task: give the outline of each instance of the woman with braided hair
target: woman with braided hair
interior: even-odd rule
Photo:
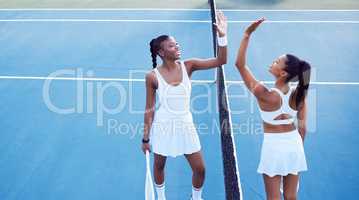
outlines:
[[[162,35],[150,41],[150,47],[153,66],[153,70],[146,74],[146,106],[144,118],[145,125],[142,143],[142,149],[144,152],[152,150],[154,154],[154,174],[155,186],[158,200],[165,200],[165,195],[164,169],[167,156],[175,157],[184,155],[188,161],[193,171],[192,182],[192,200],[201,200],[202,188],[205,177],[205,168],[203,158],[201,152],[201,147],[198,135],[193,123],[192,114],[190,111],[190,103],[191,85],[190,78],[193,72],[212,68],[220,66],[227,62],[227,41],[226,37],[227,25],[226,19],[222,12],[218,12],[217,16],[218,22],[216,26],[218,37],[218,56],[214,58],[204,59],[194,58],[182,61],[180,59],[180,48],[173,36]],[[156,93],[158,94],[159,108],[155,111]],[[157,65],[157,55],[162,61],[162,65]]]
[[[269,89],[261,82],[256,79],[246,65],[246,53],[251,35],[265,19],[260,19],[251,24],[245,31],[237,56],[236,62],[236,66],[239,71],[246,86],[256,97],[263,122],[264,135],[258,172],[263,175],[267,197],[268,200],[281,200],[280,188],[283,179],[284,193],[284,199],[288,200],[292,200],[296,199],[299,177],[299,172],[307,170],[307,166],[305,156],[303,144],[306,132],[306,120],[307,116],[306,102],[306,98],[310,80],[311,65],[306,62],[293,55],[289,54],[282,55],[273,62],[268,71],[275,77],[275,87]],[[290,87],[289,82],[298,81],[297,87]],[[297,125],[294,124],[297,120]]]

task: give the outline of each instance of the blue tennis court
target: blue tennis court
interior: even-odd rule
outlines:
[[[194,57],[206,58],[212,56],[212,36],[209,10],[205,9],[153,9],[74,9],[40,10],[2,9],[0,13],[0,92],[2,118],[0,122],[1,127],[0,152],[0,200],[22,199],[144,199],[145,159],[140,147],[143,130],[143,115],[145,103],[144,75],[152,68],[148,41],[161,34],[173,35],[181,46],[183,59]],[[225,69],[243,199],[265,199],[262,177],[256,173],[263,134],[260,119],[255,100],[244,86],[234,66],[235,57],[244,28],[253,20],[265,16],[268,20],[257,32],[251,42],[248,54],[248,64],[258,78],[271,86],[273,80],[267,69],[274,58],[285,53],[292,53],[309,61],[314,69],[309,97],[309,124],[305,147],[309,170],[303,173],[300,185],[299,199],[354,199],[359,193],[359,162],[357,158],[359,138],[358,132],[359,124],[355,115],[359,110],[356,99],[359,95],[359,69],[356,62],[359,54],[359,10],[308,11],[268,10],[224,10],[229,22],[229,57]],[[225,199],[224,181],[215,78],[215,69],[193,73],[192,110],[194,119],[201,141],[206,167],[206,178],[203,195],[204,199]],[[191,190],[191,170],[184,157],[169,159],[166,166],[166,193],[169,200],[189,199]]]

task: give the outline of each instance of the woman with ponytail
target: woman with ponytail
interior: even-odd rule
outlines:
[[[291,54],[285,54],[276,59],[269,68],[269,72],[275,77],[275,87],[269,89],[261,82],[255,78],[246,64],[246,55],[247,49],[251,35],[265,19],[260,19],[251,24],[246,30],[240,45],[236,60],[236,66],[239,71],[246,86],[256,97],[263,122],[264,135],[258,172],[263,175],[266,193],[268,200],[281,200],[281,184],[283,184],[283,192],[285,200],[296,200],[297,192],[299,181],[299,173],[307,170],[307,167],[304,150],[303,143],[306,131],[306,98],[310,80],[310,72],[311,68],[308,63]],[[290,87],[289,82],[298,81],[297,87]]]
[[[220,66],[227,62],[227,39],[226,37],[227,25],[226,19],[222,12],[218,12],[217,18],[218,22],[216,25],[218,37],[218,55],[216,58],[202,59],[194,58],[182,61],[180,59],[180,49],[174,37],[165,35],[161,35],[150,42],[150,48],[153,70],[146,75],[146,108],[144,118],[144,133],[142,141],[142,149],[144,152],[152,150],[154,154],[154,176],[156,193],[159,200],[165,200],[165,191],[164,170],[167,156],[175,157],[184,155],[188,161],[193,171],[192,182],[192,200],[201,200],[202,188],[205,177],[205,168],[199,138],[195,128],[190,110],[190,103],[191,85],[190,78],[193,72],[212,68]],[[159,107],[155,111],[156,93]],[[157,60],[157,56],[162,60],[162,64],[158,65]]]

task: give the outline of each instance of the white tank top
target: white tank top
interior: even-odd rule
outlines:
[[[155,117],[178,117],[182,115],[187,115],[191,114],[190,111],[190,103],[191,87],[191,83],[187,73],[186,68],[183,62],[181,60],[180,64],[182,73],[182,79],[181,83],[175,86],[167,83],[160,73],[156,67],[154,70],[157,78],[158,84],[157,92],[158,96],[159,108],[155,113]]]
[[[280,95],[281,99],[281,104],[280,108],[274,111],[263,111],[259,106],[260,113],[263,120],[265,122],[269,124],[276,125],[283,125],[295,123],[294,122],[297,116],[297,111],[291,108],[289,104],[290,98],[290,96],[295,89],[296,88],[291,87],[289,91],[285,94],[280,90],[276,88],[271,88],[271,90],[275,91]],[[289,119],[277,120],[275,119],[279,116],[283,114],[287,114],[291,117]]]

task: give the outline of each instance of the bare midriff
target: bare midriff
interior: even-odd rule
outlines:
[[[274,125],[264,122],[263,123],[264,134],[265,133],[278,134],[292,131],[296,129],[295,125],[294,123],[290,124],[280,125]]]

